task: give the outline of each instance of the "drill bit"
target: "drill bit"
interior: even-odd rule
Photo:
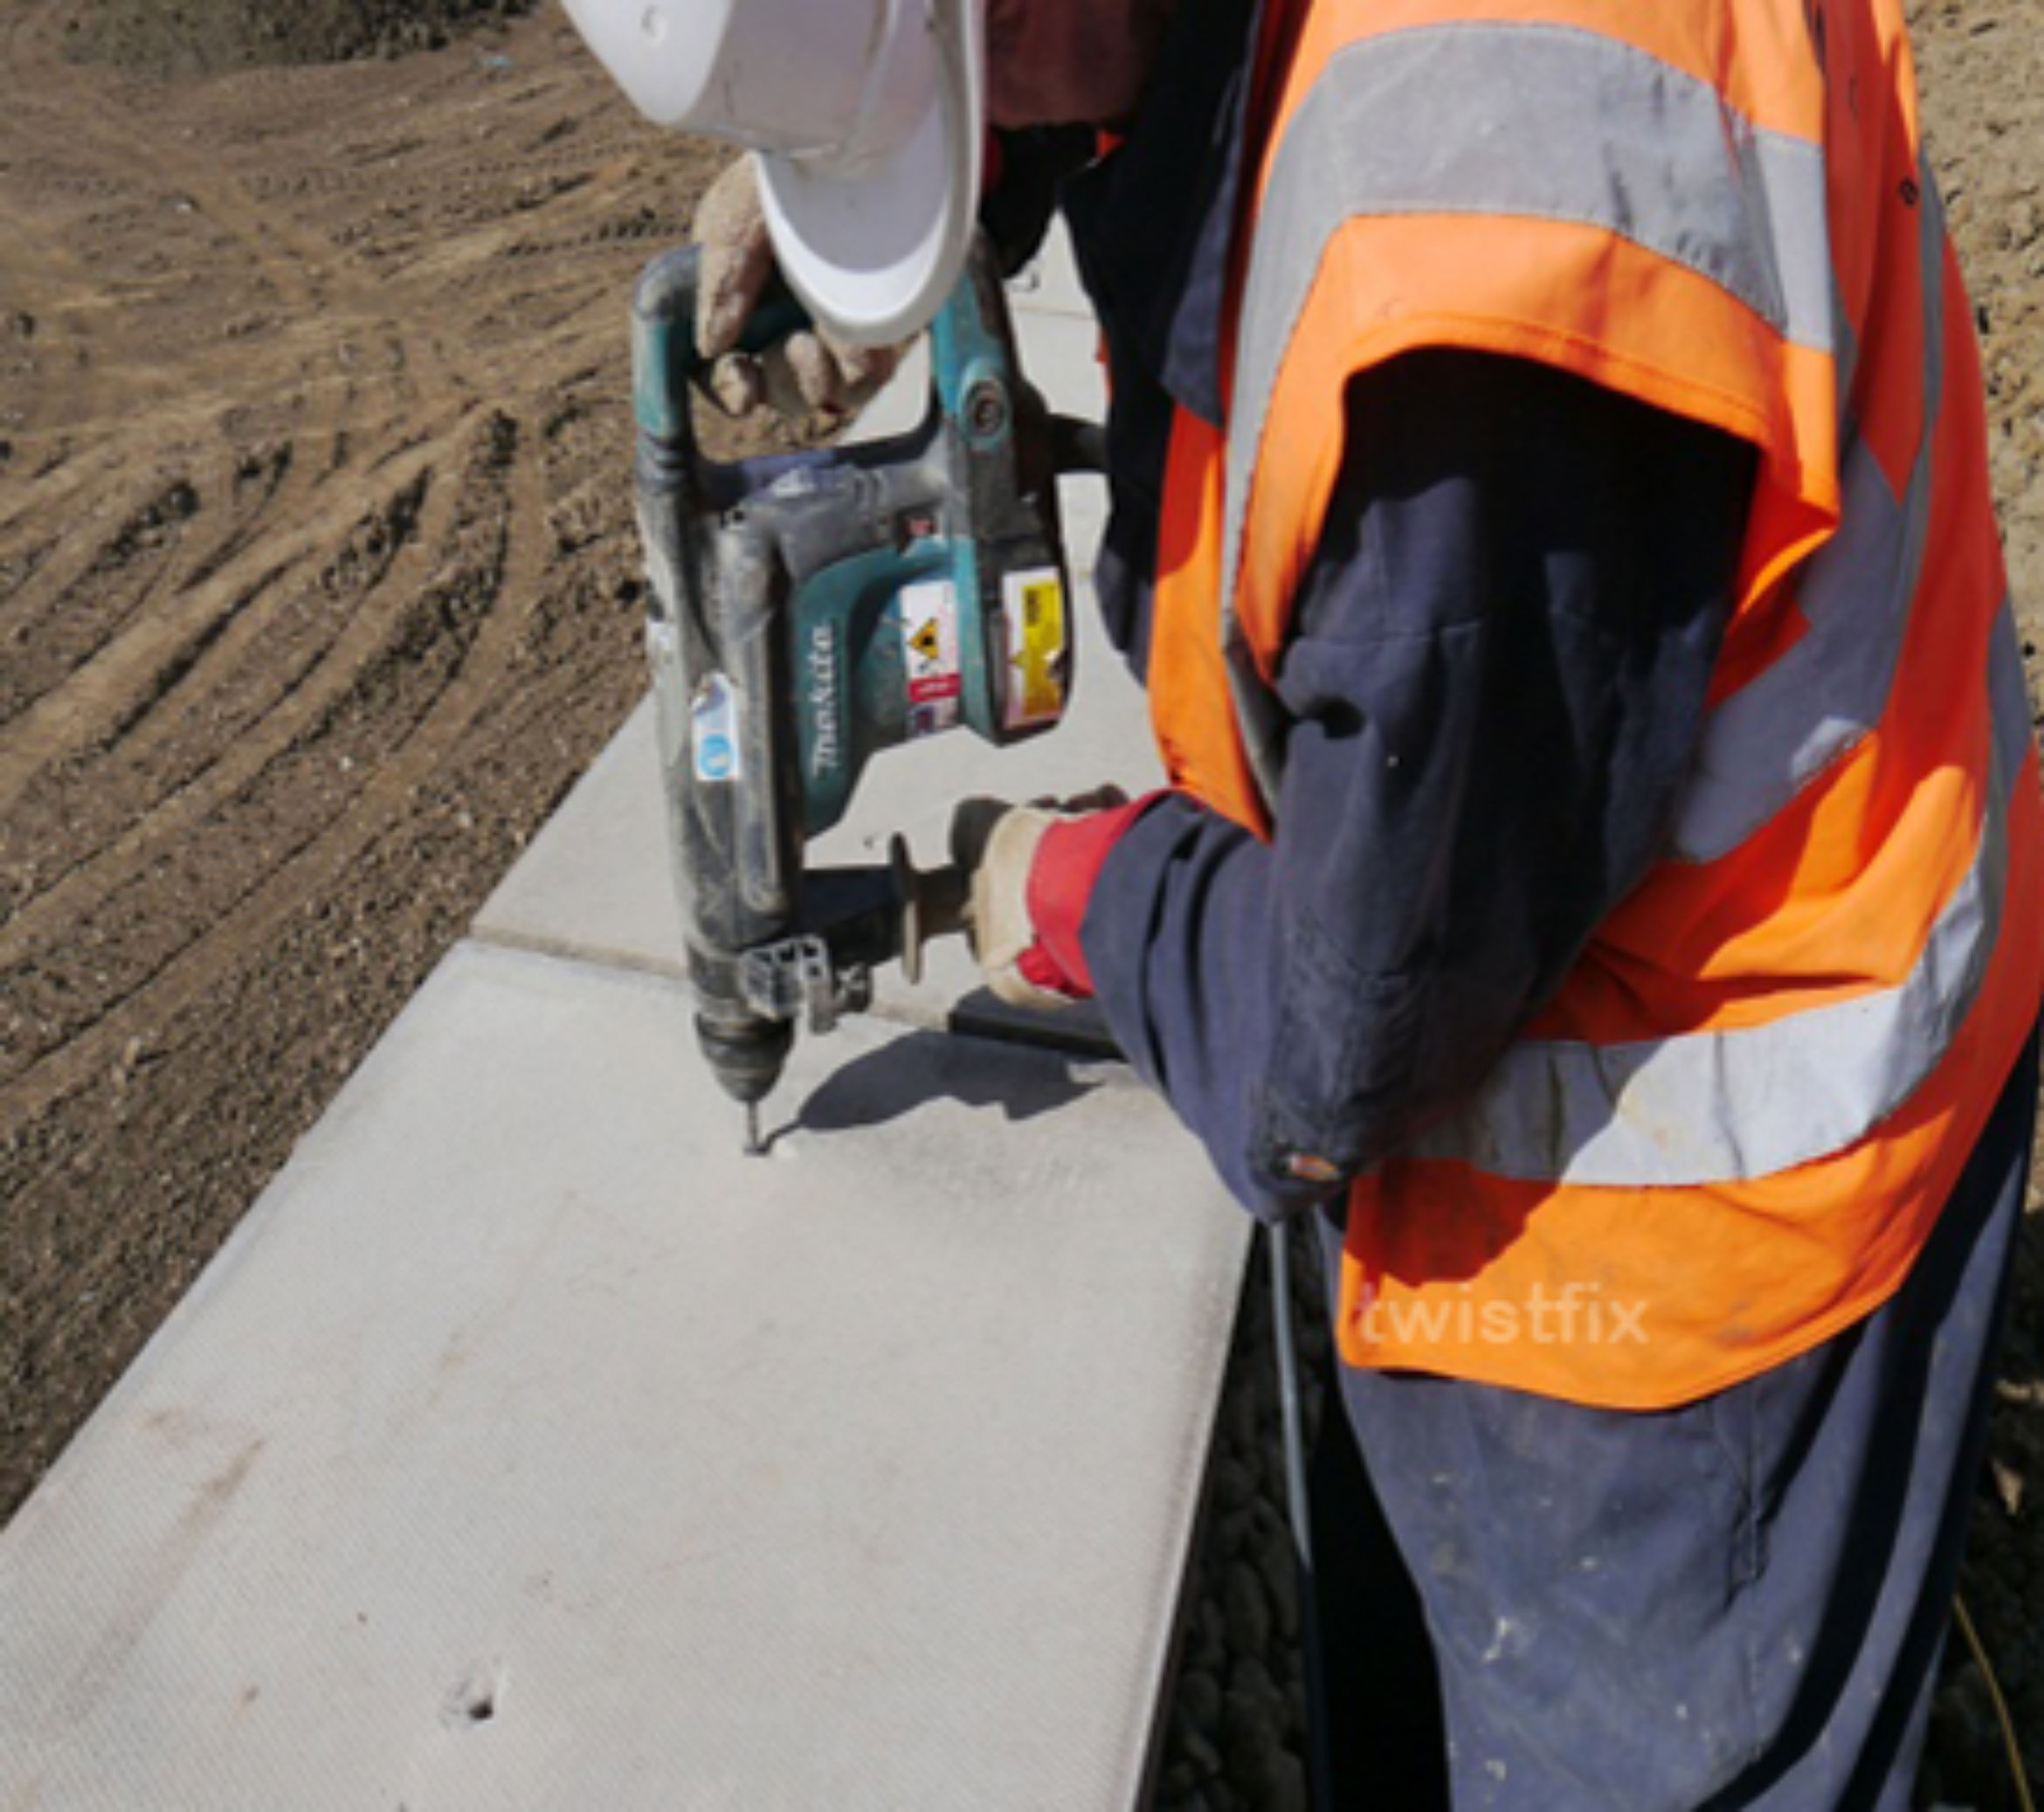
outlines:
[[[745,1103],[746,1131],[745,1155],[755,1157],[763,1156],[766,1149],[761,1138],[759,1106],[756,1101]]]

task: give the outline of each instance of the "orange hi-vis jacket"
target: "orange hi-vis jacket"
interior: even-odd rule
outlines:
[[[1345,379],[1414,348],[1460,348],[1539,360],[1751,443],[1760,470],[1706,723],[1666,855],[1599,929],[1557,994],[1455,1116],[1353,1187],[1336,1333],[1350,1364],[1426,1370],[1617,1408],[1669,1407],[1754,1375],[1866,1316],[1898,1286],[1926,1237],[2036,1016],[2044,984],[2044,824],[2031,722],[1988,491],[1983,395],[1970,315],[1921,144],[1899,0],[1295,0],[1267,9],[1259,50],[1250,218],[1237,225],[1226,428],[1179,412],[1168,460],[1150,678],[1158,741],[1175,783],[1266,837],[1285,732],[1270,683],[1344,454]]]

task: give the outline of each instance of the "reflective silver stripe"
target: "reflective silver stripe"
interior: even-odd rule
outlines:
[[[1978,847],[1972,865],[1935,923],[1917,962],[1899,986],[1799,1013],[1759,1027],[1604,1047],[1563,1041],[1525,1041],[1510,1049],[1476,1098],[1416,1149],[1419,1157],[1460,1160],[1506,1178],[1602,1186],[1695,1186],[1766,1176],[1845,1150],[1867,1136],[1931,1075],[1977,998],[1996,943],[2006,887],[2007,798],[2029,735],[2030,715],[2013,622],[2005,617],[1991,640],[1986,679],[1993,712],[1992,759]]]
[[[1230,425],[1222,570],[1224,643],[1245,744],[1267,802],[1274,798],[1281,750],[1276,711],[1257,674],[1233,605],[1246,497],[1277,375],[1329,239],[1348,218],[1362,215],[1473,213],[1571,220],[1605,228],[1709,278],[1795,342],[1830,351],[1838,304],[1828,259],[1823,157],[1818,146],[1754,128],[1711,86],[1633,47],[1578,27],[1472,22],[1391,32],[1336,52],[1286,128],[1256,232],[1245,296]]]
[[[1849,400],[1856,374],[1861,348],[1856,330],[1847,314],[1846,299],[1841,292],[1835,296],[1832,354],[1834,366],[1834,409],[1839,418],[1843,421],[1849,413]]]
[[[2017,774],[2034,742],[2033,709],[2026,681],[2020,640],[2010,599],[2006,596],[1994,629],[1989,670],[1990,701],[1998,763],[2012,777]]]
[[[1923,171],[1918,244],[1924,300],[1922,418],[1919,440],[1900,501],[1878,460],[1849,425],[1841,454],[1841,515],[1839,533],[1815,553],[1799,577],[1797,602],[1808,626],[1798,642],[1753,681],[1716,707],[1706,721],[1696,764],[1678,812],[1672,851],[1678,859],[1707,862],[1728,854],[1778,813],[1798,792],[1857,745],[1885,713],[1921,574],[1933,488],[1932,449],[1942,402],[1944,219],[1934,184]]]

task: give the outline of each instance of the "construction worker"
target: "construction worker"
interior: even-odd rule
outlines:
[[[570,0],[587,35],[653,115],[754,145],[763,228],[743,203],[708,221],[712,350],[756,291],[764,239],[826,329],[796,357],[798,386],[841,403],[870,355],[925,320],[956,274],[983,181],[983,128],[1084,122],[1112,135],[1060,192],[1110,366],[1110,518],[1095,575],[1108,626],[1147,683],[1170,789],[1108,813],[1008,812],[987,838],[974,889],[981,963],[1013,999],[1095,996],[1133,1065],[1174,1103],[1236,1196],[1264,1219],[1310,1215],[1330,1255],[1341,1395],[1360,1463],[1318,1532],[1336,1615],[1330,1711],[1344,1802],[1499,1809],[1905,1808],[1984,1439],[1986,1387],[2028,1163],[2044,957],[2044,836],[2035,751],[1992,515],[1972,325],[1922,149],[1899,0]],[[1409,1625],[1431,1644],[1385,1735],[1379,1634]]]

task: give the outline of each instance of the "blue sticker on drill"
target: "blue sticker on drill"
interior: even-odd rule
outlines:
[[[701,682],[691,704],[691,726],[695,778],[702,784],[721,784],[736,780],[742,773],[739,733],[739,698],[735,688],[722,674],[711,674]]]

